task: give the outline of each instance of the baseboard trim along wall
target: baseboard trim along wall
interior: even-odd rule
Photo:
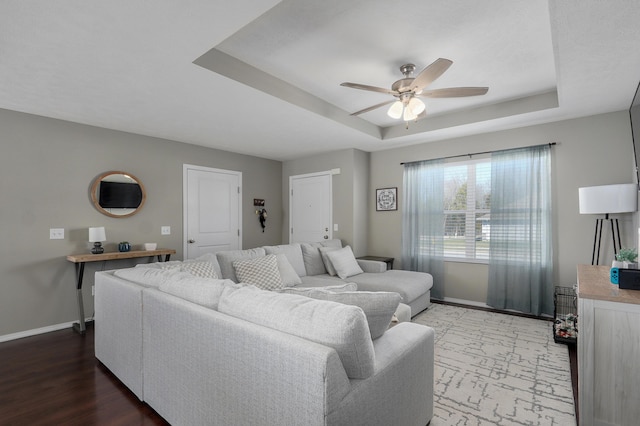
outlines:
[[[23,338],[33,336],[50,332],[62,330],[67,328],[71,329],[74,322],[61,323],[40,328],[34,329],[3,335],[0,336],[0,343]],[[87,318],[86,321],[88,322],[93,320],[93,318]]]

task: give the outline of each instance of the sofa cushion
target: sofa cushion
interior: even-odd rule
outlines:
[[[223,251],[216,253],[216,255],[221,271],[221,278],[230,279],[235,282],[239,281],[235,273],[235,269],[232,263],[237,260],[245,260],[265,256],[266,252],[263,248],[253,248],[255,249],[241,250],[235,250]]]
[[[294,286],[302,283],[300,278],[284,253],[280,253],[276,255],[277,265],[282,281],[283,285],[286,287]]]
[[[182,276],[178,279],[174,279],[165,281],[159,286],[159,290],[173,295],[208,308],[217,310],[219,301],[222,294],[225,289],[231,290],[240,288],[243,285],[237,284],[230,280],[224,280],[191,276],[187,277]]]
[[[260,288],[267,290],[272,290],[282,288],[283,284],[281,276],[278,267],[278,263],[275,255],[267,255],[265,256],[243,260],[237,260],[233,262],[235,272],[239,282],[248,284],[252,284]]]
[[[352,251],[350,246],[346,246],[346,247],[332,251],[326,252],[326,256],[333,266],[337,274],[341,279],[345,279],[349,277],[363,273],[363,271],[360,267]]]
[[[401,299],[399,293],[387,292],[347,291],[343,292],[337,292],[326,289],[306,289],[310,290],[303,295],[316,299],[326,300],[360,307],[364,311],[369,327],[371,338],[376,339],[383,335],[385,331],[389,328],[392,318],[400,303]]]
[[[133,268],[119,269],[114,271],[114,276],[148,287],[153,287],[157,288],[166,281],[186,277],[191,277],[191,273],[181,272],[177,269],[168,270],[156,268],[137,268]]]
[[[264,246],[263,248],[267,254],[284,254],[300,278],[306,275],[306,273],[301,246],[299,243],[291,243],[291,244],[272,246]]]
[[[399,293],[402,297],[404,304],[411,304],[417,299],[428,293],[433,284],[433,277],[427,273],[394,269],[381,273],[364,273],[349,278],[349,280],[358,283],[358,290],[369,291],[390,291]]]
[[[362,380],[372,375],[375,368],[375,359],[374,350],[365,315],[360,308],[339,303],[312,299],[303,296],[256,290],[249,288],[242,288],[221,297],[219,305],[220,312],[312,341],[334,348],[340,357],[348,377]]]

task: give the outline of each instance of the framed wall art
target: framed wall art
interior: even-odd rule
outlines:
[[[397,186],[392,188],[384,188],[376,189],[376,211],[392,211],[397,210]]]

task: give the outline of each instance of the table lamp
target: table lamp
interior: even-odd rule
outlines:
[[[624,213],[629,213],[637,211],[637,207],[638,185],[633,184],[619,184],[588,187],[583,187],[579,188],[579,206],[580,214],[593,214],[600,215],[604,214],[605,218],[597,218],[594,237],[594,243],[592,257],[592,265],[597,265],[599,261],[603,223],[604,220],[609,221],[611,226],[611,231],[613,242],[614,256],[621,247],[621,243],[618,218],[609,218],[609,214]]]
[[[106,240],[106,235],[104,227],[89,227],[89,242],[93,242],[95,244],[91,250],[91,254],[100,254],[104,252],[104,248],[103,248],[101,243]]]

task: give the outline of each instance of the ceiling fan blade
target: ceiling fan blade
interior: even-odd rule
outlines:
[[[383,102],[364,109],[350,114],[352,116],[354,116],[359,115],[390,104],[396,102],[395,98],[392,100]]]
[[[417,93],[430,84],[438,78],[451,66],[453,62],[451,60],[443,58],[439,58],[421,71],[416,77],[413,81],[411,85],[411,90]]]
[[[344,82],[339,85],[346,87],[358,89],[362,90],[371,91],[388,94],[395,95],[399,94],[398,93],[398,92],[388,89],[367,85],[355,83],[345,82]]]
[[[424,91],[420,94],[415,96],[421,97],[438,98],[463,97],[483,95],[487,93],[489,87],[455,87],[453,88],[446,88]]]

